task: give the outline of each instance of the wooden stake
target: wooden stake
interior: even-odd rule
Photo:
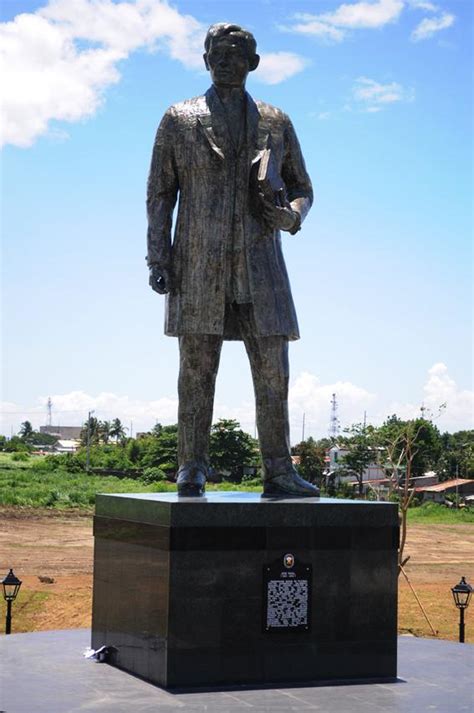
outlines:
[[[409,579],[402,565],[399,565],[399,569],[405,578],[419,606],[434,636],[438,636],[438,632],[434,629],[428,616],[420,600]]]

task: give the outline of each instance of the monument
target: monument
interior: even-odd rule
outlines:
[[[259,65],[255,39],[239,26],[222,23],[211,26],[206,37],[204,60],[214,83],[205,95],[173,106],[165,114],[156,137],[148,188],[148,258],[151,288],[166,296],[166,333],[180,339],[178,492],[96,496],[92,647],[109,646],[112,664],[165,687],[339,680],[392,680],[396,675],[398,510],[396,504],[320,499],[317,488],[299,477],[290,459],[288,413],[288,342],[300,336],[282,254],[280,230],[296,234],[311,205],[313,191],[290,119],[278,109],[252,99],[244,90],[246,76]],[[251,493],[205,493],[214,387],[223,339],[243,339],[249,359],[255,388],[258,431],[264,472],[263,496]],[[171,236],[173,210],[180,196],[173,242]]]
[[[313,200],[312,186],[292,123],[283,111],[262,102],[255,102],[245,90],[246,77],[260,64],[253,35],[236,25],[221,23],[211,26],[206,36],[204,60],[213,82],[206,94],[170,107],[162,119],[155,141],[148,185],[148,260],[151,287],[160,294],[166,294],[165,333],[179,338],[180,355],[178,429],[178,492],[182,495],[201,495],[204,491],[209,460],[208,453],[215,383],[223,339],[243,339],[251,366],[256,402],[256,417],[264,475],[264,493],[268,495],[318,496],[317,488],[300,477],[291,462],[288,415],[288,342],[300,336],[282,251],[280,231],[297,234]],[[179,195],[174,241],[171,240],[172,214]]]

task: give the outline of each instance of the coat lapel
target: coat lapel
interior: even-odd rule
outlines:
[[[267,146],[269,141],[270,133],[268,125],[264,120],[259,111],[257,105],[250,95],[247,92],[247,144],[249,155],[250,163],[254,164],[259,160],[264,150]]]
[[[221,159],[225,159],[227,154],[231,152],[232,145],[223,108],[215,89],[212,85],[205,95],[205,109],[199,113],[198,119],[210,147]],[[250,95],[246,92],[246,141],[242,142],[241,149],[245,147],[248,152],[250,162],[254,163],[259,160],[264,149],[268,147],[270,136],[270,130],[260,113],[257,105]]]
[[[229,142],[228,132],[224,115],[224,111],[215,89],[212,85],[205,95],[205,110],[199,114],[198,120],[204,131],[205,136],[208,142],[210,147],[221,159],[225,159]]]

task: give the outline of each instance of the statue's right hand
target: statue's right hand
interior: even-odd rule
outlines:
[[[170,271],[166,268],[156,265],[151,265],[149,269],[149,284],[155,292],[162,294],[166,294],[170,292],[171,286],[171,282]]]

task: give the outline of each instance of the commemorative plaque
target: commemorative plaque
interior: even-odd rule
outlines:
[[[263,576],[264,592],[264,612],[263,627],[265,631],[309,631],[311,622],[311,566],[297,561],[293,554],[289,552],[269,565],[264,566]]]

